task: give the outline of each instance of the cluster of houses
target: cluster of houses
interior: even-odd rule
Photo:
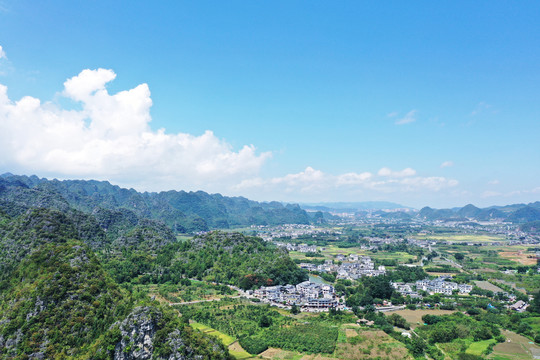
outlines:
[[[274,305],[296,305],[301,307],[305,311],[319,311],[331,308],[337,308],[339,303],[332,285],[323,284],[306,281],[295,285],[282,285],[266,287],[262,287],[254,291],[250,294],[264,302]]]
[[[341,232],[326,228],[318,228],[312,225],[296,224],[283,224],[285,225],[273,226],[255,225],[251,225],[251,228],[256,231],[258,235],[266,241],[273,241],[274,239],[285,238],[298,239],[296,238],[309,236],[314,237],[321,234],[333,234],[340,235]]]
[[[306,253],[311,253],[309,252],[316,253],[317,249],[316,245],[298,244],[288,243],[276,242],[275,244],[279,247],[283,247],[287,249],[287,251],[296,251]]]
[[[380,266],[375,270],[375,264],[369,256],[360,256],[356,254],[351,254],[347,257],[340,254],[335,257],[339,264],[334,264],[333,260],[326,260],[323,264],[317,265],[309,263],[299,263],[300,267],[309,271],[314,271],[330,273],[337,272],[337,279],[342,279],[355,280],[363,276],[376,276],[383,275],[387,272],[384,266]]]
[[[452,295],[456,290],[460,294],[469,294],[473,287],[472,285],[462,284],[458,284],[454,282],[447,281],[448,277],[443,276],[433,280],[427,279],[415,281],[417,283],[404,283],[392,282],[391,284],[394,289],[404,296],[409,296],[412,298],[420,298],[419,291],[425,291],[431,294],[437,294]]]

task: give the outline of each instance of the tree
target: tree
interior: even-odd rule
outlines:
[[[291,308],[291,312],[294,316],[295,315],[300,313],[300,310],[296,304],[293,304]]]
[[[530,305],[527,310],[530,312],[533,312],[540,313],[540,292],[539,292],[535,294],[533,299],[530,304]]]
[[[272,319],[265,315],[262,315],[259,322],[259,327],[263,328],[270,327],[272,324]]]
[[[414,356],[417,357],[424,354],[424,350],[427,346],[423,339],[418,336],[413,336],[411,339],[410,346],[409,344],[409,349]]]
[[[454,253],[454,258],[459,261],[463,260],[465,257],[466,256],[462,253],[456,253],[455,255]]]
[[[368,277],[363,280],[365,287],[367,291],[373,298],[390,299],[394,291],[394,290],[390,284],[390,277],[386,276],[377,276],[373,277]]]
[[[428,314],[427,314],[423,316],[422,315],[422,320],[425,324],[430,325],[436,324],[442,320],[440,316]]]
[[[346,290],[345,286],[341,283],[337,283],[339,284],[336,284],[334,288],[336,293],[343,294],[345,294]]]
[[[407,304],[406,307],[407,309],[412,310],[416,310],[417,308],[416,304]]]
[[[401,316],[398,314],[394,313],[387,317],[388,322],[397,327],[398,327],[405,329],[409,329],[410,327],[405,318]]]
[[[371,305],[368,305],[364,307],[364,311],[367,313],[374,313],[376,310],[374,306],[370,304]]]

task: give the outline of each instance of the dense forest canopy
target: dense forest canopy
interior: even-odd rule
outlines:
[[[209,194],[202,191],[190,192],[172,190],[158,193],[140,193],[133,189],[124,189],[105,181],[85,180],[67,180],[63,181],[42,179],[35,176],[17,176],[10,174],[5,174],[0,177],[0,196],[11,215],[30,207],[46,207],[65,211],[70,207],[86,213],[96,213],[97,217],[104,221],[99,224],[107,224],[112,220],[112,226],[118,221],[124,222],[139,218],[144,218],[162,221],[173,230],[179,232],[193,232],[247,225],[276,225],[289,223],[310,224],[310,216],[297,205],[284,205],[278,202],[261,203],[241,197],[228,197],[217,194]]]

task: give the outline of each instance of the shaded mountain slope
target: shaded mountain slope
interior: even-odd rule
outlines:
[[[91,213],[105,209],[111,211],[129,211],[139,218],[161,220],[175,231],[184,232],[206,231],[210,229],[249,225],[275,225],[289,223],[309,224],[310,220],[306,212],[296,205],[284,205],[278,202],[264,203],[249,200],[242,197],[226,197],[219,194],[209,194],[202,191],[193,192],[177,191],[169,191],[157,193],[140,193],[135,190],[121,188],[104,181],[86,180],[65,180],[65,181],[41,179],[34,176],[29,177],[5,174],[0,177],[0,205],[3,200],[9,202],[11,207],[22,206],[23,210],[29,207],[45,207],[63,210],[70,206],[86,213]],[[16,199],[28,198],[22,203]],[[7,213],[15,213],[20,210],[15,209]]]

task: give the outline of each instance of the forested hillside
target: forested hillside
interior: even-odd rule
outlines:
[[[204,278],[211,281],[226,283],[237,285],[245,289],[249,289],[263,285],[296,284],[309,278],[304,270],[299,269],[289,257],[286,251],[255,237],[247,237],[238,233],[231,234],[220,232],[213,232],[202,236],[196,237],[190,241],[185,243],[184,251],[179,252],[179,256],[172,267],[191,277]]]
[[[121,222],[134,217],[160,220],[177,232],[192,232],[246,225],[273,225],[289,223],[308,224],[310,220],[308,214],[297,205],[284,205],[277,202],[263,203],[252,201],[242,197],[226,197],[219,194],[209,194],[202,191],[193,192],[171,191],[156,193],[141,193],[134,190],[121,188],[104,181],[65,180],[67,181],[40,179],[35,176],[17,176],[10,174],[3,174],[0,179],[0,201],[9,204],[10,213],[14,214],[28,207],[44,207],[65,210],[70,207],[86,213],[109,211],[108,216],[119,216]]]
[[[177,314],[165,309],[142,294],[119,287],[105,270],[90,246],[93,241],[84,241],[78,230],[79,224],[59,211],[41,208],[31,210],[16,217],[1,214],[0,261],[2,265],[0,281],[0,359],[25,359],[29,358],[48,359],[80,359],[84,358],[103,359],[131,359],[135,353],[141,358],[168,359],[229,359],[228,351],[218,342],[194,331],[179,319]],[[145,233],[144,227],[132,236],[133,241],[126,242],[126,247],[137,247],[136,241],[141,238],[143,245],[154,237]]]
[[[135,194],[135,199],[149,200],[149,194],[140,194],[106,185],[103,192],[87,192],[78,203],[69,196],[76,196],[47,181],[31,178],[8,177],[0,180],[0,359],[134,359],[230,359],[228,351],[219,341],[191,328],[174,310],[164,308],[137,289],[137,284],[174,282],[191,277],[237,285],[248,288],[269,284],[295,283],[307,279],[307,274],[293,263],[287,253],[259,239],[235,233],[213,232],[178,242],[172,228],[160,219],[143,217],[153,213],[120,207],[124,194]],[[274,205],[278,212],[281,205]],[[268,210],[260,208],[261,214]]]

